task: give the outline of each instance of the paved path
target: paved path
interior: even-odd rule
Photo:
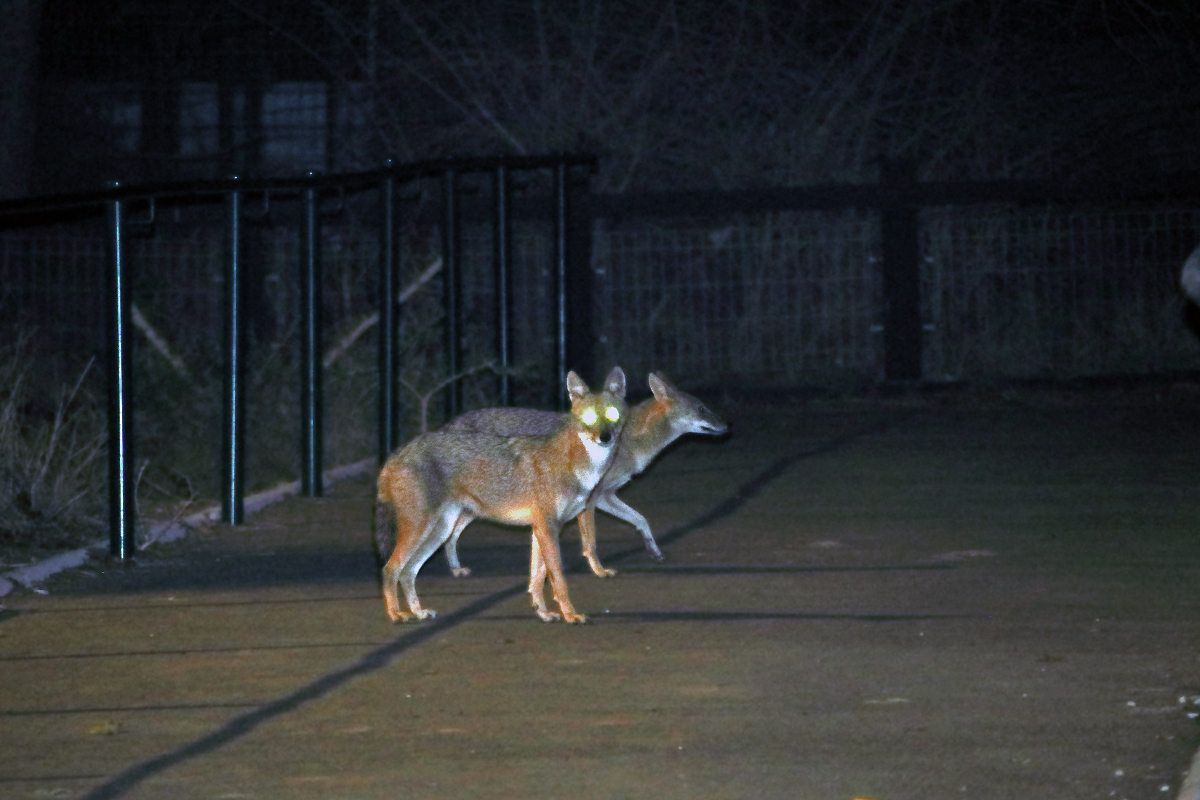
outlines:
[[[1200,629],[1196,615],[1200,572],[1200,400],[1041,395],[1002,399],[959,396],[890,403],[853,402],[722,408],[734,426],[728,440],[683,442],[622,495],[652,521],[669,561],[649,562],[632,530],[608,518],[600,526],[601,556],[621,574],[603,581],[578,572],[568,576],[575,606],[592,618],[587,626],[546,625],[536,620],[525,597],[527,533],[477,523],[464,534],[459,552],[476,575],[453,580],[438,555],[417,581],[437,620],[400,627],[386,622],[367,542],[373,495],[369,478],[337,484],[323,500],[293,499],[265,511],[239,529],[216,528],[148,552],[135,569],[95,565],[48,580],[45,594],[16,593],[0,613],[0,798],[811,798],[820,800],[978,798],[1174,798],[1200,738]],[[569,529],[563,551],[575,560],[579,541]]]

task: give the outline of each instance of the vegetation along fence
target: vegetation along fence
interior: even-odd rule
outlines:
[[[134,498],[220,495],[226,520],[238,522],[243,482],[257,485],[300,473],[305,493],[319,494],[321,461],[344,463],[388,452],[410,433],[469,407],[493,404],[549,405],[561,402],[561,377],[569,366],[591,379],[618,363],[634,377],[660,369],[691,388],[736,392],[742,388],[857,387],[887,381],[1053,377],[1193,369],[1200,355],[1174,284],[1179,266],[1200,238],[1199,182],[1191,176],[1144,180],[1135,185],[1055,182],[921,183],[910,163],[886,163],[879,184],[610,196],[588,194],[583,176],[594,161],[576,157],[432,162],[364,173],[287,180],[154,186],[0,204],[0,319],[19,330],[45,369],[68,381],[88,357],[107,355],[111,404],[111,527],[114,554],[131,552]],[[138,459],[129,431],[137,417]]]

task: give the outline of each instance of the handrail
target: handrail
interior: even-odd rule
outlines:
[[[313,189],[375,189],[383,180],[409,181],[439,176],[451,168],[458,174],[492,172],[499,163],[511,171],[550,169],[561,163],[571,167],[585,167],[594,172],[599,162],[593,155],[563,154],[537,156],[453,157],[397,164],[371,170],[345,173],[312,173],[302,176],[243,179],[238,177],[124,185],[118,182],[106,189],[74,193],[56,193],[0,201],[0,218],[97,207],[109,202],[153,198],[158,200],[191,199],[205,195],[220,196],[236,190],[244,194],[275,193],[300,193]]]

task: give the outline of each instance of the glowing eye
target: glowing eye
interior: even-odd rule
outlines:
[[[597,420],[597,415],[595,411],[589,408],[583,412],[581,419],[587,425],[593,425]]]
[[[620,418],[620,414],[618,410],[614,407],[608,407],[605,414],[606,418],[611,422],[616,422]]]

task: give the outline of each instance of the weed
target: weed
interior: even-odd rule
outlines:
[[[35,361],[25,347],[26,337],[16,337],[16,343],[0,354],[0,560],[6,564],[23,561],[45,551],[81,546],[102,536],[104,529],[104,421],[98,405],[86,390],[85,381],[93,365],[89,362],[73,386],[59,390],[57,401],[47,403],[47,388],[34,385]]]

